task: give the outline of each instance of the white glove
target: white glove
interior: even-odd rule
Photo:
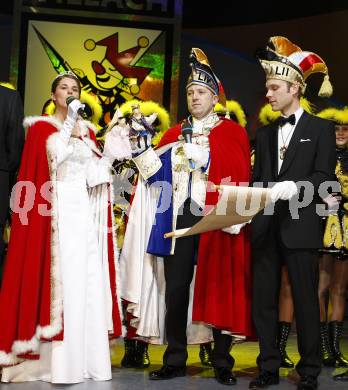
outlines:
[[[331,194],[330,194],[325,198],[322,200],[327,204],[328,208],[328,213],[330,214],[336,214],[339,207],[339,203],[342,199],[342,197],[340,193],[333,193]]]
[[[60,135],[65,144],[68,144],[73,129],[76,123],[78,116],[78,111],[81,107],[82,109],[86,106],[77,99],[75,99],[69,104],[68,105],[68,113],[66,118],[64,121],[62,129],[60,131]]]
[[[109,159],[111,163],[115,160],[121,161],[125,159],[130,159],[132,156],[132,152],[130,143],[129,138],[129,129],[119,126],[114,126],[111,131],[106,134],[103,155]]]
[[[207,150],[203,147],[199,145],[190,143],[184,143],[183,147],[186,158],[193,161],[196,169],[206,166],[209,160],[209,151]]]
[[[283,200],[288,200],[292,198],[293,196],[297,194],[298,190],[296,185],[295,182],[291,181],[284,181],[282,182],[276,183],[271,189],[271,194],[270,194],[272,203],[273,202],[275,202],[280,199]]]
[[[230,234],[235,235],[239,234],[242,228],[247,224],[251,222],[251,220],[247,221],[249,222],[245,222],[240,224],[232,225],[228,227],[221,229],[223,231]]]
[[[78,111],[80,108],[84,109],[85,105],[81,103],[78,99],[74,99],[69,105],[68,103],[68,111],[67,118],[69,121],[76,122],[77,119],[79,114],[78,115]]]

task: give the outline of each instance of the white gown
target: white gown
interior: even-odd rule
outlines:
[[[111,318],[108,302],[110,298],[105,287],[102,260],[87,187],[91,187],[110,181],[109,166],[105,159],[98,158],[84,142],[76,138],[70,138],[68,147],[58,136],[57,141],[57,187],[58,209],[59,249],[63,290],[64,324],[64,341],[54,341],[40,344],[40,360],[27,360],[18,365],[2,369],[2,382],[16,382],[41,380],[56,383],[78,383],[87,378],[103,381],[112,379],[108,337],[108,330]]]

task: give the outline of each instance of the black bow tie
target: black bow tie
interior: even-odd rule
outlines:
[[[294,114],[290,115],[289,117],[285,117],[281,116],[279,119],[279,125],[280,127],[284,126],[287,122],[291,124],[291,125],[295,125],[296,121],[296,118]]]

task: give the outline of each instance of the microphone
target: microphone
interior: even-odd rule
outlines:
[[[87,119],[88,117],[88,116],[85,111],[84,108],[80,107],[77,111],[77,112],[83,119]],[[79,100],[77,99],[76,98],[72,96],[68,96],[66,99],[66,103],[67,105],[71,104],[74,100]]]
[[[185,143],[192,143],[192,137],[193,131],[191,126],[186,122],[183,124],[181,132],[183,137],[185,141]],[[189,161],[190,168],[193,170],[195,169],[195,165],[192,159],[187,160]]]

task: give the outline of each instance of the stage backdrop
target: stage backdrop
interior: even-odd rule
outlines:
[[[83,89],[97,95],[104,109],[104,116],[101,124],[105,124],[118,106],[130,99],[152,100],[164,105],[175,120],[177,113],[179,49],[182,5],[180,0],[145,1],[138,4],[134,2],[124,2],[68,1],[63,5],[61,1],[24,0],[17,3],[15,26],[17,31],[12,61],[18,66],[10,66],[19,72],[13,72],[12,79],[24,97],[25,115],[39,115],[44,104],[50,96],[50,85],[55,76],[61,72],[71,70],[79,77]]]

